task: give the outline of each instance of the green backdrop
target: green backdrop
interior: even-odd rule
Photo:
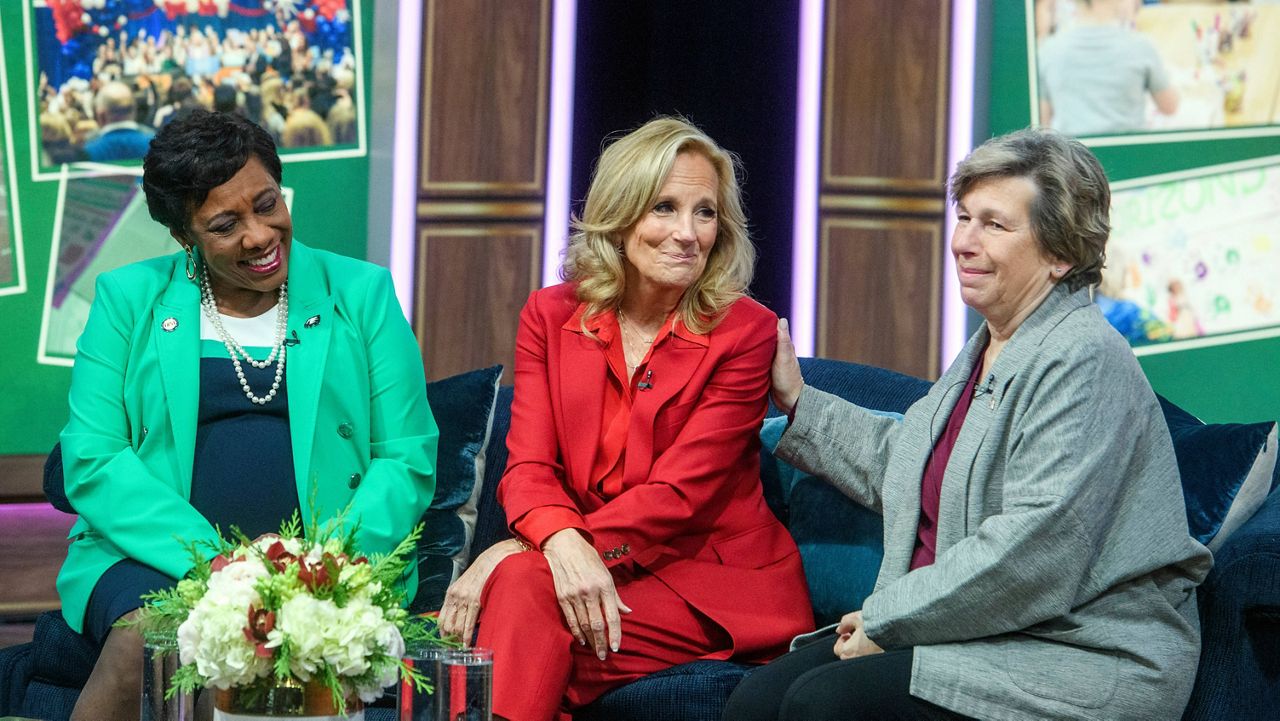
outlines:
[[[0,445],[0,454],[40,454],[49,451],[66,419],[70,368],[37,364],[37,351],[53,235],[58,181],[32,182],[29,140],[31,116],[27,94],[27,76],[35,59],[27,55],[23,35],[23,17],[27,3],[15,0],[0,2],[0,20],[10,102],[13,148],[6,148],[16,160],[17,188],[9,187],[10,198],[16,195],[20,203],[27,286],[25,294],[0,296]],[[362,258],[366,256],[368,217],[369,159],[367,153],[359,157],[301,161],[284,161],[284,184],[295,191],[292,206],[295,236],[312,246]],[[364,104],[366,124],[373,125],[371,66],[374,1],[355,3],[361,18],[363,91],[358,100]],[[154,233],[167,236],[165,228],[154,224]]]
[[[1142,356],[1140,362],[1156,391],[1208,422],[1248,422],[1280,419],[1280,337]],[[987,96],[975,98],[979,118],[986,112],[987,133],[975,123],[975,141],[1028,126],[1031,120],[1027,24],[1028,3],[1023,0],[995,0],[990,17],[989,56],[978,59],[979,74],[989,67]],[[1094,149],[1112,182],[1280,154],[1280,136],[1187,141],[1178,139],[1178,133],[1170,133],[1168,142],[1098,147]]]

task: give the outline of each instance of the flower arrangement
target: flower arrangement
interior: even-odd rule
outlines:
[[[274,688],[317,682],[327,689],[338,712],[343,715],[352,696],[369,703],[399,679],[429,691],[425,677],[401,659],[406,643],[455,645],[440,639],[432,617],[411,617],[402,607],[405,594],[401,587],[422,529],[420,525],[388,555],[365,558],[355,550],[356,528],[340,533],[345,511],[323,527],[314,520],[303,535],[297,515],[282,524],[279,534],[266,534],[252,541],[232,527],[234,540],[190,544],[195,567],[176,587],[147,595],[137,622],[145,633],[175,637],[181,664],[167,693],[192,692],[199,688],[234,689],[243,697],[266,697]]]

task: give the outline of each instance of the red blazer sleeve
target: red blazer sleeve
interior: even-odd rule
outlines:
[[[657,450],[646,481],[629,488],[586,517],[586,526],[597,550],[628,549],[628,553],[605,563],[643,562],[663,551],[662,546],[677,536],[704,533],[725,520],[720,516],[746,510],[733,501],[758,498],[759,429],[767,408],[770,368],[776,344],[776,319],[772,313],[760,312],[746,326],[734,329],[735,338],[718,349],[713,346],[705,360],[715,365],[693,408],[669,447]],[[656,423],[664,422],[660,412]]]
[[[511,424],[507,439],[509,455],[508,464],[498,490],[499,500],[507,511],[512,528],[538,547],[553,533],[569,526],[586,530],[586,523],[575,500],[566,489],[563,456],[559,451],[554,414],[548,382],[548,333],[559,332],[558,324],[541,309],[543,293],[534,292],[520,314],[515,353],[515,389],[511,409]]]

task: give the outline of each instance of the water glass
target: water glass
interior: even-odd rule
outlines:
[[[176,693],[166,699],[166,694],[172,683],[173,676],[181,664],[175,638],[170,635],[149,634],[144,637],[143,660],[143,677],[140,716],[141,721],[194,721],[194,700],[192,694]]]
[[[410,683],[402,682],[400,688],[399,721],[492,721],[492,686],[493,658],[491,650],[481,648],[459,649],[424,648],[410,650],[404,659],[426,677],[433,687],[430,692],[418,692]]]
[[[422,675],[430,686],[429,690],[419,691],[410,680],[402,679],[398,687],[398,721],[434,721],[445,718],[444,709],[437,703],[441,672],[444,657],[448,649],[434,646],[412,647],[407,648],[403,659],[406,664]]]

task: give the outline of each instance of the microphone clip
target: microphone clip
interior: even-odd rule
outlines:
[[[284,338],[283,344],[285,347],[289,347],[299,345],[301,341],[298,337],[296,330],[291,331],[292,338]]]
[[[994,395],[994,388],[995,378],[993,373],[987,375],[985,383],[981,386],[975,386],[973,393],[973,398],[976,399],[984,395],[990,396],[988,403],[988,408],[994,410],[996,403],[996,399]]]
[[[653,389],[652,379],[653,375],[653,370],[647,370],[644,379],[637,384],[638,390],[643,391]]]

